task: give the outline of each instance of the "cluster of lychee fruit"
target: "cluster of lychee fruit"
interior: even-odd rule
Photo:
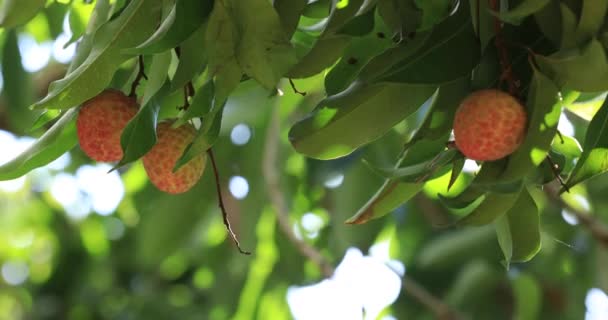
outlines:
[[[127,96],[119,90],[108,89],[84,103],[80,109],[76,124],[78,137],[81,148],[91,159],[101,162],[116,162],[122,160],[123,152],[120,141],[122,133],[127,124],[138,112],[139,106],[135,98]],[[163,121],[157,124],[157,143],[143,157],[144,168],[150,180],[159,190],[173,194],[182,193],[192,188],[201,177],[205,167],[206,157],[204,153],[195,157],[174,172],[174,168],[184,151],[194,138],[197,130],[191,124],[186,123],[178,127],[173,127],[173,121]]]

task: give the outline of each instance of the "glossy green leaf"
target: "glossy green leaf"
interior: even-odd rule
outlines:
[[[546,74],[556,82],[560,88],[564,88],[587,92],[603,91],[608,90],[608,59],[604,48],[598,40],[593,39],[580,50],[576,49],[558,52],[549,56],[535,55],[535,59],[541,71]],[[591,78],[589,74],[595,75]]]
[[[566,183],[569,188],[579,183],[604,172],[608,171],[608,98],[591,121],[587,130],[582,154]]]
[[[276,12],[270,3],[265,0],[251,0],[247,1],[233,0],[232,4],[231,13],[234,23],[242,34],[235,49],[235,55],[239,65],[244,73],[256,80],[267,89],[274,89],[279,81],[290,69],[297,62],[295,52],[282,28],[281,22]]]
[[[467,225],[476,226],[490,224],[503,215],[512,208],[521,193],[519,191],[514,193],[488,193],[482,203],[471,213],[457,222],[458,225]]]
[[[168,76],[168,70],[171,62],[172,56],[170,51],[166,51],[159,54],[154,55],[152,59],[152,63],[147,71],[148,77],[143,95],[141,102],[142,105],[146,105],[154,95],[156,95],[166,81]]]
[[[306,118],[294,124],[289,133],[290,142],[298,152],[317,159],[332,159],[344,156],[352,152],[357,148],[379,138],[399,122],[419,108],[435,92],[436,87],[432,86],[389,84],[375,84],[373,85],[354,85],[342,93],[330,97],[320,102],[316,109]],[[368,125],[373,118],[374,126]]]
[[[579,158],[582,152],[582,148],[579,142],[573,137],[563,135],[559,135],[555,136],[551,145],[553,150],[554,151],[564,155],[571,158]]]
[[[334,35],[319,39],[318,39],[314,45],[288,72],[287,76],[291,78],[303,78],[310,77],[320,72],[334,64],[341,56],[351,41],[351,37],[342,35]]]
[[[460,175],[464,166],[466,160],[461,154],[460,157],[459,157],[453,161],[452,166],[450,178],[447,188],[448,192],[453,185],[456,181]]]
[[[561,23],[560,1],[550,1],[545,7],[534,14],[534,18],[536,23],[544,36],[551,41],[551,43],[559,47],[561,43],[562,28]]]
[[[370,59],[387,49],[395,45],[388,35],[391,33],[378,17],[373,31],[365,37],[354,37],[349,46],[344,50],[342,59],[332,68],[325,78],[325,88],[327,95],[335,94],[346,89]]]
[[[209,15],[213,6],[213,1],[209,0],[177,0],[168,15],[154,33],[147,40],[128,52],[133,53],[144,54],[159,53],[174,48],[187,39],[202,25]]]
[[[64,48],[77,41],[86,31],[86,21],[90,18],[92,13],[95,6],[91,3],[87,3],[84,1],[73,1],[68,12],[68,19],[70,30],[72,34],[71,38],[64,44],[63,43]],[[103,14],[104,9],[101,11],[97,11],[97,14]]]
[[[175,122],[174,127],[179,127],[190,119],[198,117],[202,117],[208,114],[212,108],[213,104],[214,96],[214,81],[208,81],[202,86],[196,92],[188,108],[179,119]]]
[[[502,216],[497,218],[495,225],[499,244],[503,252],[507,266],[512,262],[523,262],[528,261],[537,254],[541,247],[540,223],[539,212],[533,199],[525,187],[511,208]]]
[[[462,192],[458,195],[454,197],[447,197],[441,194],[438,194],[438,198],[442,205],[449,209],[460,210],[475,207],[483,200],[486,193],[484,190],[477,188],[473,188],[469,187]]]
[[[528,116],[528,126],[526,135],[521,145],[509,158],[508,164],[501,176],[505,182],[510,181],[515,181],[521,179],[539,165],[545,159],[546,155],[550,148],[551,143],[557,131],[557,125],[560,117],[562,106],[561,94],[558,89],[552,81],[539,72],[535,72],[533,76],[527,103],[531,112]]]
[[[0,180],[9,180],[17,178],[36,168],[46,165],[60,156],[75,146],[77,141],[75,121],[74,119],[78,112],[76,107],[65,112],[57,122],[30,146],[25,150],[7,163],[0,165]]]
[[[168,89],[168,85],[164,85],[164,90],[159,91],[142,106],[134,118],[130,120],[121,135],[121,147],[123,151],[123,157],[116,166],[117,168],[140,158],[146,154],[154,145],[157,142],[156,129],[160,107],[159,101]]]
[[[0,12],[0,27],[7,28],[13,28],[29,21],[45,6],[47,0],[5,0],[1,3]]]
[[[429,160],[411,165],[405,166],[400,166],[396,168],[382,168],[373,166],[370,164],[367,165],[377,174],[388,179],[399,179],[403,181],[415,182],[434,173],[439,169],[450,163],[459,152],[455,149],[447,149],[440,152],[433,158]]]
[[[221,124],[223,116],[223,106],[221,106],[212,112],[208,113],[206,117],[203,118],[203,124],[198,131],[196,136],[184,152],[178,161],[177,161],[173,170],[175,171],[197,156],[209,150],[217,140],[221,128]]]
[[[465,10],[460,9],[458,14],[451,17],[433,29],[431,36],[424,46],[417,51],[411,59],[405,59],[381,77],[385,81],[406,83],[429,84],[440,84],[457,79],[469,74],[479,62],[480,54],[479,44],[472,27],[470,20],[466,19]]]
[[[520,24],[523,19],[537,12],[545,7],[551,0],[524,0],[515,7],[507,11],[497,13],[497,16],[503,21],[515,24]]]
[[[32,106],[36,108],[64,109],[76,106],[97,94],[107,87],[111,80],[116,69],[131,56],[121,53],[122,49],[134,46],[150,35],[156,23],[155,18],[160,16],[160,3],[152,1],[133,0],[124,10],[119,17],[101,26],[95,34],[94,43],[91,53],[81,65],[70,73],[66,77],[51,84],[48,94],[44,99]]]
[[[180,89],[195,77],[195,76],[203,71],[207,62],[207,55],[206,46],[200,44],[205,42],[207,26],[204,24],[199,27],[190,37],[180,44],[181,52],[178,65],[174,75],[171,81],[171,92]]]

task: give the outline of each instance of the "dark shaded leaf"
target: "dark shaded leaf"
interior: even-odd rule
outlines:
[[[207,26],[204,24],[199,27],[190,37],[180,44],[181,52],[178,65],[172,80],[171,81],[171,92],[180,89],[190,81],[198,74],[204,70],[207,62],[207,52],[205,48],[207,46],[200,44],[205,42]]]
[[[499,18],[503,21],[508,22],[514,24],[520,24],[523,19],[539,11],[545,7],[551,0],[524,0],[515,7],[507,11],[496,13]]]

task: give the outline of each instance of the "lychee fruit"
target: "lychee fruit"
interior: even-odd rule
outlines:
[[[206,159],[206,155],[203,153],[195,157],[174,172],[173,169],[187,147],[193,140],[196,134],[196,130],[191,124],[187,123],[176,128],[172,128],[172,122],[165,121],[158,124],[157,129],[157,142],[153,147],[143,158],[143,164],[146,172],[152,183],[160,190],[172,194],[183,193],[193,187],[201,177],[205,167]]]
[[[134,117],[139,108],[135,99],[127,96],[120,91],[112,89],[108,89],[84,103],[79,111],[76,123],[79,142],[81,148],[91,159],[101,162],[113,162],[121,160],[123,153],[120,142],[121,135],[128,122]]]
[[[481,161],[491,161],[500,159],[514,152],[521,144],[525,135],[527,116],[523,107],[516,98],[502,91],[490,89],[473,92],[462,101],[456,112],[454,122],[454,137],[457,148],[469,159]]]

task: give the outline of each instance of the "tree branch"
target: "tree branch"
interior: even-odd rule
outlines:
[[[574,207],[567,203],[559,194],[558,188],[547,184],[544,189],[548,198],[575,216],[582,226],[586,228],[599,244],[605,247],[608,247],[608,226],[590,214]]]
[[[147,80],[148,79],[145,73],[143,56],[139,54],[138,61],[138,72],[136,76],[136,77],[132,83],[131,88],[129,95],[131,97],[135,97],[136,95],[136,90],[142,78],[146,79]]]
[[[519,82],[514,75],[510,59],[508,50],[506,46],[505,41],[501,33],[502,31],[502,23],[498,17],[495,17],[494,23],[494,27],[495,35],[494,43],[497,49],[499,58],[500,65],[502,70],[500,79],[506,81],[508,86],[508,92],[514,96],[518,96],[518,92]],[[497,12],[500,10],[498,0],[488,0],[491,9]]]
[[[211,162],[215,179],[218,199],[218,206],[221,210],[224,224],[231,238],[237,247],[240,253],[247,255],[249,255],[252,253],[248,251],[244,251],[241,247],[238,239],[231,227],[230,220],[229,222],[227,211],[224,206],[223,199],[221,192],[221,188],[219,175],[215,160],[214,154],[211,148],[207,152]]]

